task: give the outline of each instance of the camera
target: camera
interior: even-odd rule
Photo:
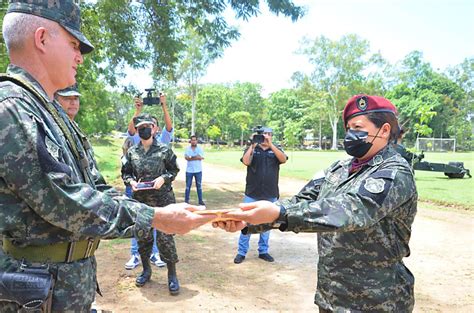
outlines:
[[[154,97],[153,94],[153,92],[157,89],[152,88],[146,89],[145,90],[147,93],[146,97],[143,98],[143,105],[160,105],[160,97]],[[160,94],[161,96],[161,93]]]
[[[251,130],[256,134],[254,134],[252,139],[252,143],[262,144],[265,140],[265,138],[263,134],[264,132],[264,128],[260,125],[259,125],[255,127]]]

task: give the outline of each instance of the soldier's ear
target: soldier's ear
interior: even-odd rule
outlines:
[[[43,27],[38,27],[34,33],[34,43],[36,48],[43,53],[47,52],[46,51],[46,39],[48,30],[47,29]]]
[[[381,134],[382,137],[385,138],[389,139],[390,137],[391,129],[391,125],[388,123],[386,123],[382,125]]]

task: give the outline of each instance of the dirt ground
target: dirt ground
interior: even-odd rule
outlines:
[[[316,234],[298,234],[273,231],[270,238],[270,252],[275,258],[274,264],[258,259],[257,244],[258,236],[252,236],[249,252],[245,261],[238,265],[232,263],[237,250],[238,233],[230,234],[207,225],[189,234],[175,237],[179,254],[178,273],[182,292],[177,296],[170,296],[167,289],[166,269],[154,267],[152,279],[145,287],[137,288],[134,283],[136,275],[141,271],[141,267],[128,271],[123,268],[129,257],[130,240],[103,241],[97,253],[98,267],[98,277],[104,297],[98,297],[97,304],[100,309],[119,312],[315,312],[318,308],[312,303],[316,284],[316,266],[318,257],[316,243]],[[474,312],[474,223],[473,214],[462,211],[446,211],[427,209],[420,202],[419,211],[414,223],[411,243],[412,255],[404,261],[415,276],[415,312]],[[209,209],[233,207],[241,201],[245,179],[245,171],[204,163],[203,174],[204,201]],[[306,182],[299,180],[282,178],[279,183],[282,197],[296,193]],[[183,201],[185,163],[174,186],[178,201]],[[196,198],[195,188],[190,196]]]

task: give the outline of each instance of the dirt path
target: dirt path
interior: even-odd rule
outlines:
[[[313,299],[316,282],[317,251],[315,234],[300,234],[272,232],[270,242],[270,251],[277,261],[273,263],[267,263],[257,258],[257,236],[252,236],[250,250],[245,261],[239,265],[232,263],[237,247],[238,234],[231,234],[205,226],[187,235],[175,237],[180,258],[178,273],[182,287],[180,295],[173,297],[168,294],[166,283],[166,269],[154,268],[151,282],[141,289],[134,286],[134,279],[141,269],[127,271],[122,267],[129,257],[129,240],[103,241],[97,255],[99,280],[104,297],[96,300],[100,308],[121,312],[305,312],[316,311]],[[474,215],[470,213],[428,210],[421,204],[414,224],[411,243],[412,255],[405,261],[416,277],[415,291],[416,295],[415,312],[474,312],[474,237]],[[204,198],[208,208],[233,207],[241,201],[245,178],[245,171],[219,166],[204,164],[203,174]],[[300,180],[283,178],[280,183],[281,196],[288,196],[298,191],[306,182]],[[183,200],[184,180],[184,163],[175,185],[178,201]],[[192,198],[196,196],[193,189]]]

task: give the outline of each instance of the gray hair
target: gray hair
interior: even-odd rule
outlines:
[[[29,14],[13,12],[5,15],[4,20],[3,18],[2,33],[7,49],[9,53],[16,50],[23,48],[25,41],[32,36],[39,27],[46,27],[55,35],[57,28],[54,27],[55,22],[49,20],[44,18]]]

